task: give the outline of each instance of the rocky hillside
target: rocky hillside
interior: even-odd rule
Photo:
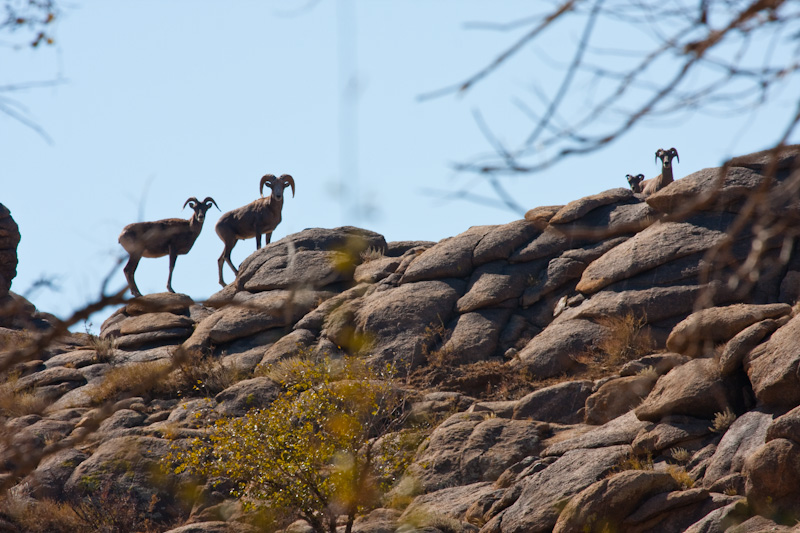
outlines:
[[[158,462],[172,450],[203,434],[205,425],[219,417],[240,417],[252,407],[268,407],[281,390],[264,370],[290,357],[359,356],[374,364],[392,363],[409,398],[412,418],[431,421],[428,433],[399,482],[379,507],[357,521],[354,532],[467,531],[498,533],[597,531],[657,532],[788,531],[800,516],[800,321],[794,306],[800,296],[800,252],[797,248],[800,148],[793,145],[776,156],[763,152],[734,159],[727,168],[696,171],[646,199],[620,187],[561,206],[536,207],[522,220],[499,226],[479,226],[439,242],[388,242],[380,235],[360,228],[308,229],[268,245],[245,260],[235,281],[204,303],[195,303],[185,295],[157,294],[131,300],[103,324],[100,336],[70,335],[25,358],[19,348],[38,334],[14,326],[0,329],[0,365],[6,375],[0,389],[0,413],[5,427],[0,447],[0,486],[9,491],[0,510],[0,531],[33,530],[23,510],[80,496],[90,502],[115,480],[124,479],[128,492],[122,501],[106,494],[106,504],[146,505],[149,518],[142,530],[184,532],[257,531],[230,491],[207,483],[190,496],[180,492],[184,477],[159,473]],[[290,530],[306,531],[299,521]]]

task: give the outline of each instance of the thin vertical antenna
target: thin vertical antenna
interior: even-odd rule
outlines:
[[[338,37],[338,58],[340,98],[339,107],[339,192],[341,196],[342,217],[344,224],[349,220],[357,226],[361,221],[360,190],[358,186],[358,97],[357,56],[357,24],[354,0],[338,0],[337,5]]]

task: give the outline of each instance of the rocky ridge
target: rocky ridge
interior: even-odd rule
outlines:
[[[6,436],[0,445],[1,482],[22,498],[57,498],[103,486],[104,481],[124,473],[136,499],[160,502],[155,511],[166,522],[186,522],[172,532],[248,531],[242,512],[227,494],[210,488],[188,508],[174,497],[181,478],[155,481],[152,467],[176,443],[200,435],[201,421],[244,414],[251,407],[268,405],[280,391],[259,369],[297,354],[359,355],[374,363],[393,363],[415,391],[413,412],[442,421],[429,433],[395,492],[411,502],[404,508],[379,508],[357,522],[355,531],[438,531],[409,525],[409,517],[421,511],[456,521],[464,531],[491,533],[594,530],[722,532],[787,531],[800,515],[800,339],[800,320],[794,307],[800,295],[800,257],[791,227],[798,213],[797,188],[800,147],[792,146],[776,156],[760,152],[734,159],[727,168],[699,170],[645,199],[624,188],[613,189],[560,206],[537,207],[509,225],[475,227],[440,242],[386,242],[383,236],[360,228],[308,229],[268,245],[246,258],[235,281],[201,305],[184,295],[157,294],[131,300],[103,324],[99,340],[76,336],[51,346],[36,360],[17,363],[13,392],[46,399],[47,408],[35,414],[6,413]],[[216,392],[184,390],[178,396],[127,391],[98,408],[98,390],[120,366],[170,364],[177,353],[210,354],[218,369],[234,370],[239,379]],[[634,355],[618,356],[611,342],[627,332],[640,340]],[[529,394],[504,394],[504,379],[513,373],[532,383]],[[461,380],[435,379],[425,389],[416,386],[436,362]],[[37,458],[26,471],[19,452]]]

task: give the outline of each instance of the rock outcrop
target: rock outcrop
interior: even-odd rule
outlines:
[[[411,531],[412,516],[435,515],[450,525],[423,530],[492,533],[551,531],[778,531],[800,519],[800,352],[795,348],[800,326],[795,307],[800,291],[800,255],[793,237],[765,230],[776,220],[795,220],[798,202],[795,187],[800,146],[787,147],[771,167],[764,153],[736,158],[727,168],[698,170],[644,199],[626,189],[613,189],[560,206],[535,207],[523,219],[499,226],[478,226],[439,242],[386,242],[383,236],[360,228],[308,229],[263,247],[245,260],[235,281],[205,302],[195,303],[185,295],[157,294],[131,300],[104,323],[98,339],[75,336],[25,360],[13,361],[14,380],[3,385],[14,396],[38,399],[42,407],[24,412],[0,405],[8,438],[0,442],[0,485],[28,498],[65,499],[68,494],[90,494],[127,475],[130,502],[151,506],[163,524],[185,523],[174,531],[248,530],[247,516],[224,483],[210,481],[187,501],[176,497],[181,475],[156,476],[150,467],[171,448],[185,446],[217,418],[242,416],[251,408],[269,408],[282,389],[262,371],[283,361],[348,354],[378,365],[392,364],[410,399],[409,419],[433,424],[390,499],[357,521],[354,532]],[[167,391],[112,380],[126,366],[149,376],[168,374],[175,389]],[[765,192],[766,169],[778,169]]]
[[[18,263],[16,250],[20,240],[20,235],[18,227],[11,215],[10,211],[4,205],[0,204],[0,300],[6,296],[10,289],[12,280],[16,275],[16,268]]]

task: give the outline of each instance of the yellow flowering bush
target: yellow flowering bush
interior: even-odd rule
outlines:
[[[252,410],[243,417],[218,420],[211,428],[207,439],[197,439],[189,449],[175,452],[171,460],[178,462],[177,473],[188,470],[207,477],[223,477],[237,482],[236,495],[248,506],[264,505],[304,519],[318,532],[335,532],[338,516],[347,516],[346,531],[350,531],[355,517],[375,504],[394,479],[394,474],[408,459],[395,444],[398,439],[382,438],[401,423],[402,396],[394,386],[389,368],[384,372],[373,371],[355,358],[340,360],[306,361],[295,363],[293,372],[283,383],[285,392],[267,408]]]

